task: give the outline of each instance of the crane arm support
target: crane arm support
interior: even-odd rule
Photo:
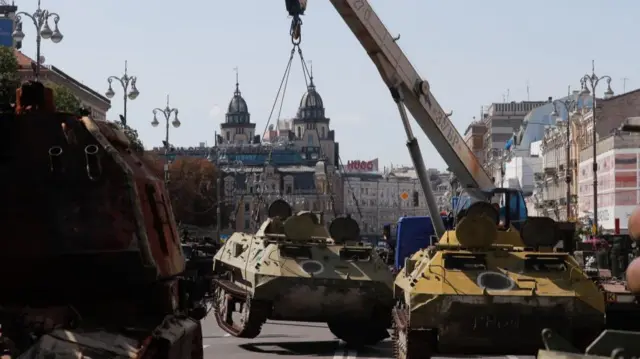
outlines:
[[[388,87],[398,89],[404,96],[403,101],[415,120],[426,134],[464,188],[490,191],[494,189],[494,184],[449,118],[430,91],[428,82],[422,79],[396,42],[397,38],[392,37],[367,0],[330,0],[340,15],[364,48],[376,66],[380,74]]]

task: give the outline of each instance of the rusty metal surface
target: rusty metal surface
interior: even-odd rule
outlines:
[[[58,329],[41,337],[29,350],[17,357],[17,359],[27,359],[70,358],[87,357],[95,359],[124,359],[137,358],[142,348],[142,343],[137,339],[132,338],[104,331],[77,331]]]
[[[154,175],[146,165],[117,138],[125,136],[111,124],[64,114],[26,113],[19,116],[3,116],[4,139],[7,153],[20,154],[8,157],[0,166],[4,179],[13,185],[1,187],[4,208],[0,216],[4,235],[0,245],[0,272],[15,274],[17,263],[34,263],[34,267],[24,266],[24,278],[12,276],[18,282],[36,275],[31,269],[52,258],[60,257],[60,263],[74,261],[68,256],[94,258],[103,254],[114,258],[114,254],[138,253],[138,270],[155,271],[157,277],[167,277],[181,272],[184,268],[184,260],[180,249],[178,236],[167,193],[161,179]],[[55,260],[45,273],[55,274]],[[134,265],[128,259],[122,262]]]

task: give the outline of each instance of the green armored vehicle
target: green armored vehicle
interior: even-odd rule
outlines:
[[[322,215],[310,212],[300,212],[293,215],[291,206],[283,200],[276,200],[269,208],[269,217],[261,226],[256,234],[233,233],[214,257],[214,271],[219,276],[215,282],[214,313],[220,327],[233,336],[247,338],[257,338],[266,319],[277,320],[314,322],[325,322],[335,336],[351,345],[373,345],[389,336],[387,330],[390,326],[390,314],[393,303],[392,287],[393,278],[386,265],[378,256],[373,246],[359,244],[360,229],[356,221],[348,217],[340,217],[331,222],[328,232],[322,222]]]

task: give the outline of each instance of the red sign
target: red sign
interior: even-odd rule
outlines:
[[[346,170],[354,172],[374,172],[378,171],[378,158],[368,161],[355,160],[353,161],[348,161],[346,165]]]

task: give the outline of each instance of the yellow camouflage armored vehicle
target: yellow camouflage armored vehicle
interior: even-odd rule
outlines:
[[[261,226],[256,234],[236,233],[230,236],[214,258],[214,271],[220,277],[215,281],[214,312],[219,326],[233,336],[247,338],[257,338],[266,319],[277,320],[315,322],[326,322],[335,336],[351,345],[372,345],[388,337],[393,299],[392,293],[393,277],[372,246],[358,245],[360,229],[354,219],[341,217],[332,221],[328,232],[322,221],[322,216],[311,212],[300,212],[293,215],[291,206],[283,200],[276,200],[269,208],[268,218]]]
[[[397,276],[394,288],[397,305],[393,310],[394,344],[395,357],[404,359],[429,358],[435,353],[522,354],[535,354],[542,344],[539,332],[545,328],[552,328],[578,343],[590,342],[604,328],[604,299],[596,286],[582,271],[573,257],[567,254],[552,251],[558,237],[556,222],[549,218],[529,217],[522,225],[521,234],[507,218],[503,226],[498,225],[500,218],[499,211],[490,203],[478,202],[471,205],[454,230],[447,231],[435,245],[416,253],[406,261],[404,269]]]

